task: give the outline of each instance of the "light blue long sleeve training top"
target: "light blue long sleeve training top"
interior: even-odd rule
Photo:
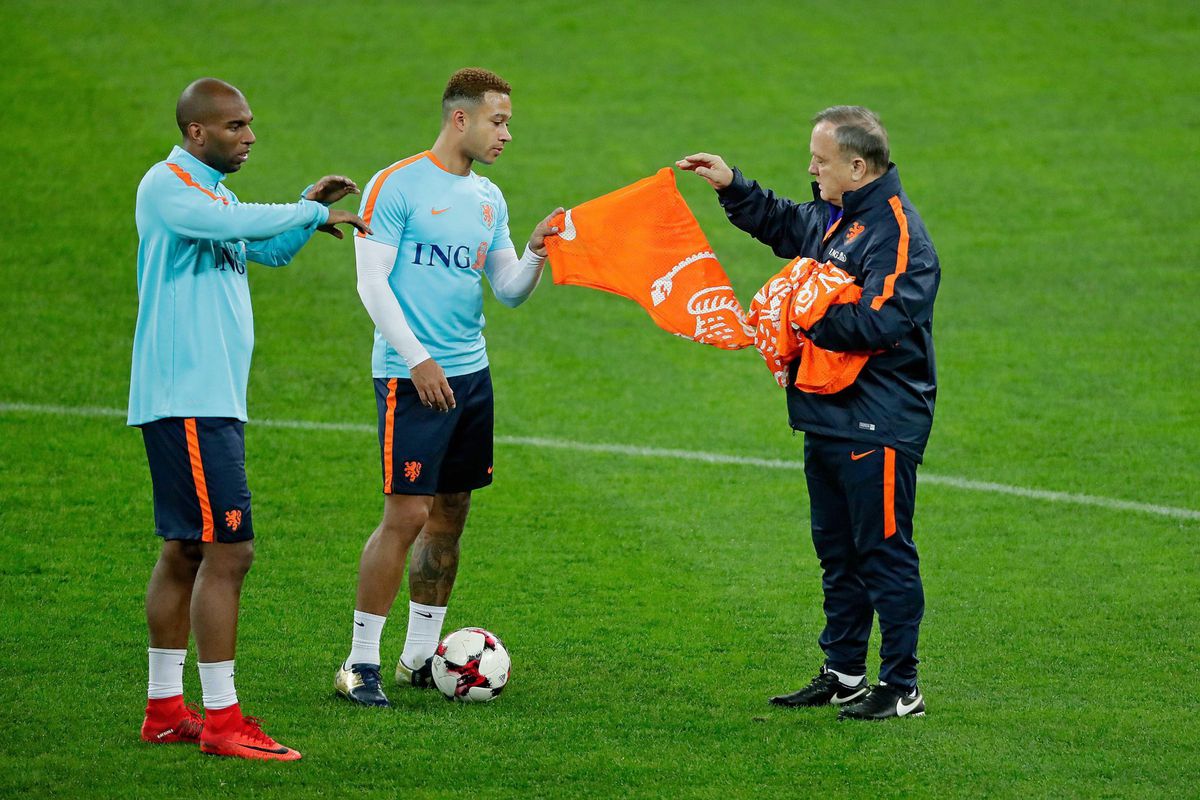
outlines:
[[[227,417],[247,421],[246,392],[254,340],[252,309],[246,272],[247,259],[273,267],[286,265],[330,214],[323,204],[304,199],[292,204],[243,204],[222,183],[225,176],[176,145],[166,160],[151,167],[137,188],[136,223],[140,239],[137,261],[139,307],[133,347],[128,424],[137,425],[168,417]]]

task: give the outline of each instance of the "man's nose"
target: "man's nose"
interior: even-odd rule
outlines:
[[[243,142],[248,145],[256,142],[256,138],[250,126],[246,126],[244,130]]]

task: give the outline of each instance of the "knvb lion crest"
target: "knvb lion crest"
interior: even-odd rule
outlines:
[[[404,463],[404,474],[411,484],[419,477],[422,467],[422,463],[418,461],[408,461]]]
[[[225,512],[225,522],[230,531],[236,532],[240,526],[243,516],[241,510],[233,509]]]
[[[481,220],[488,229],[493,229],[495,222],[495,208],[491,203],[486,201],[481,203]]]
[[[860,222],[856,220],[852,224],[845,236],[845,242],[849,243],[865,230],[865,226]]]

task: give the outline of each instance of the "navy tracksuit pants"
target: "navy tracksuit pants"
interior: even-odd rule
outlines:
[[[913,532],[917,461],[891,448],[808,433],[805,437],[805,471],[810,498],[812,537],[823,572],[825,627],[819,639],[829,668],[848,674],[865,674],[867,649],[874,616],[878,616],[881,634],[879,681],[906,689],[916,685],[918,632],[924,609],[924,596]]]

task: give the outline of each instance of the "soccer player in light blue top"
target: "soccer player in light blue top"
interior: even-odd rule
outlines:
[[[152,479],[156,532],[164,541],[146,593],[150,677],[142,738],[154,743],[197,742],[206,753],[257,759],[296,760],[301,754],[269,738],[253,718],[243,718],[233,682],[239,592],[254,555],[250,495],[245,478],[243,425],[246,420],[246,390],[253,343],[253,325],[246,271],[247,259],[273,266],[284,266],[318,229],[343,238],[335,224],[348,223],[365,232],[370,230],[357,215],[326,207],[358,188],[344,176],[322,177],[297,203],[276,205],[242,204],[221,182],[245,163],[255,140],[250,109],[239,90],[216,79],[201,79],[186,87],[177,104],[176,119],[184,140],[146,174],[137,191],[136,220],[140,239],[137,266],[139,309],[134,340],[128,423],[142,429]],[[183,671],[190,630],[195,636],[206,717],[189,709],[183,701]]]
[[[458,567],[459,543],[469,509],[471,492],[492,483],[493,397],[483,330],[483,274],[500,302],[512,308],[527,299],[539,282],[546,253],[544,239],[558,232],[545,217],[535,228],[520,259],[510,238],[508,206],[498,187],[472,170],[473,163],[492,164],[510,141],[511,86],[493,72],[472,68],[455,72],[442,95],[442,130],[431,149],[400,161],[377,173],[367,187],[360,213],[373,232],[355,237],[359,295],[376,326],[372,365],[376,393],[385,502],[383,520],[367,541],[361,558],[351,652],[335,674],[335,687],[340,696],[361,705],[388,706],[379,675],[381,631],[403,580],[406,559],[411,546],[409,619],[405,645],[396,669],[396,681],[426,688],[432,685],[429,661],[435,650]]]

